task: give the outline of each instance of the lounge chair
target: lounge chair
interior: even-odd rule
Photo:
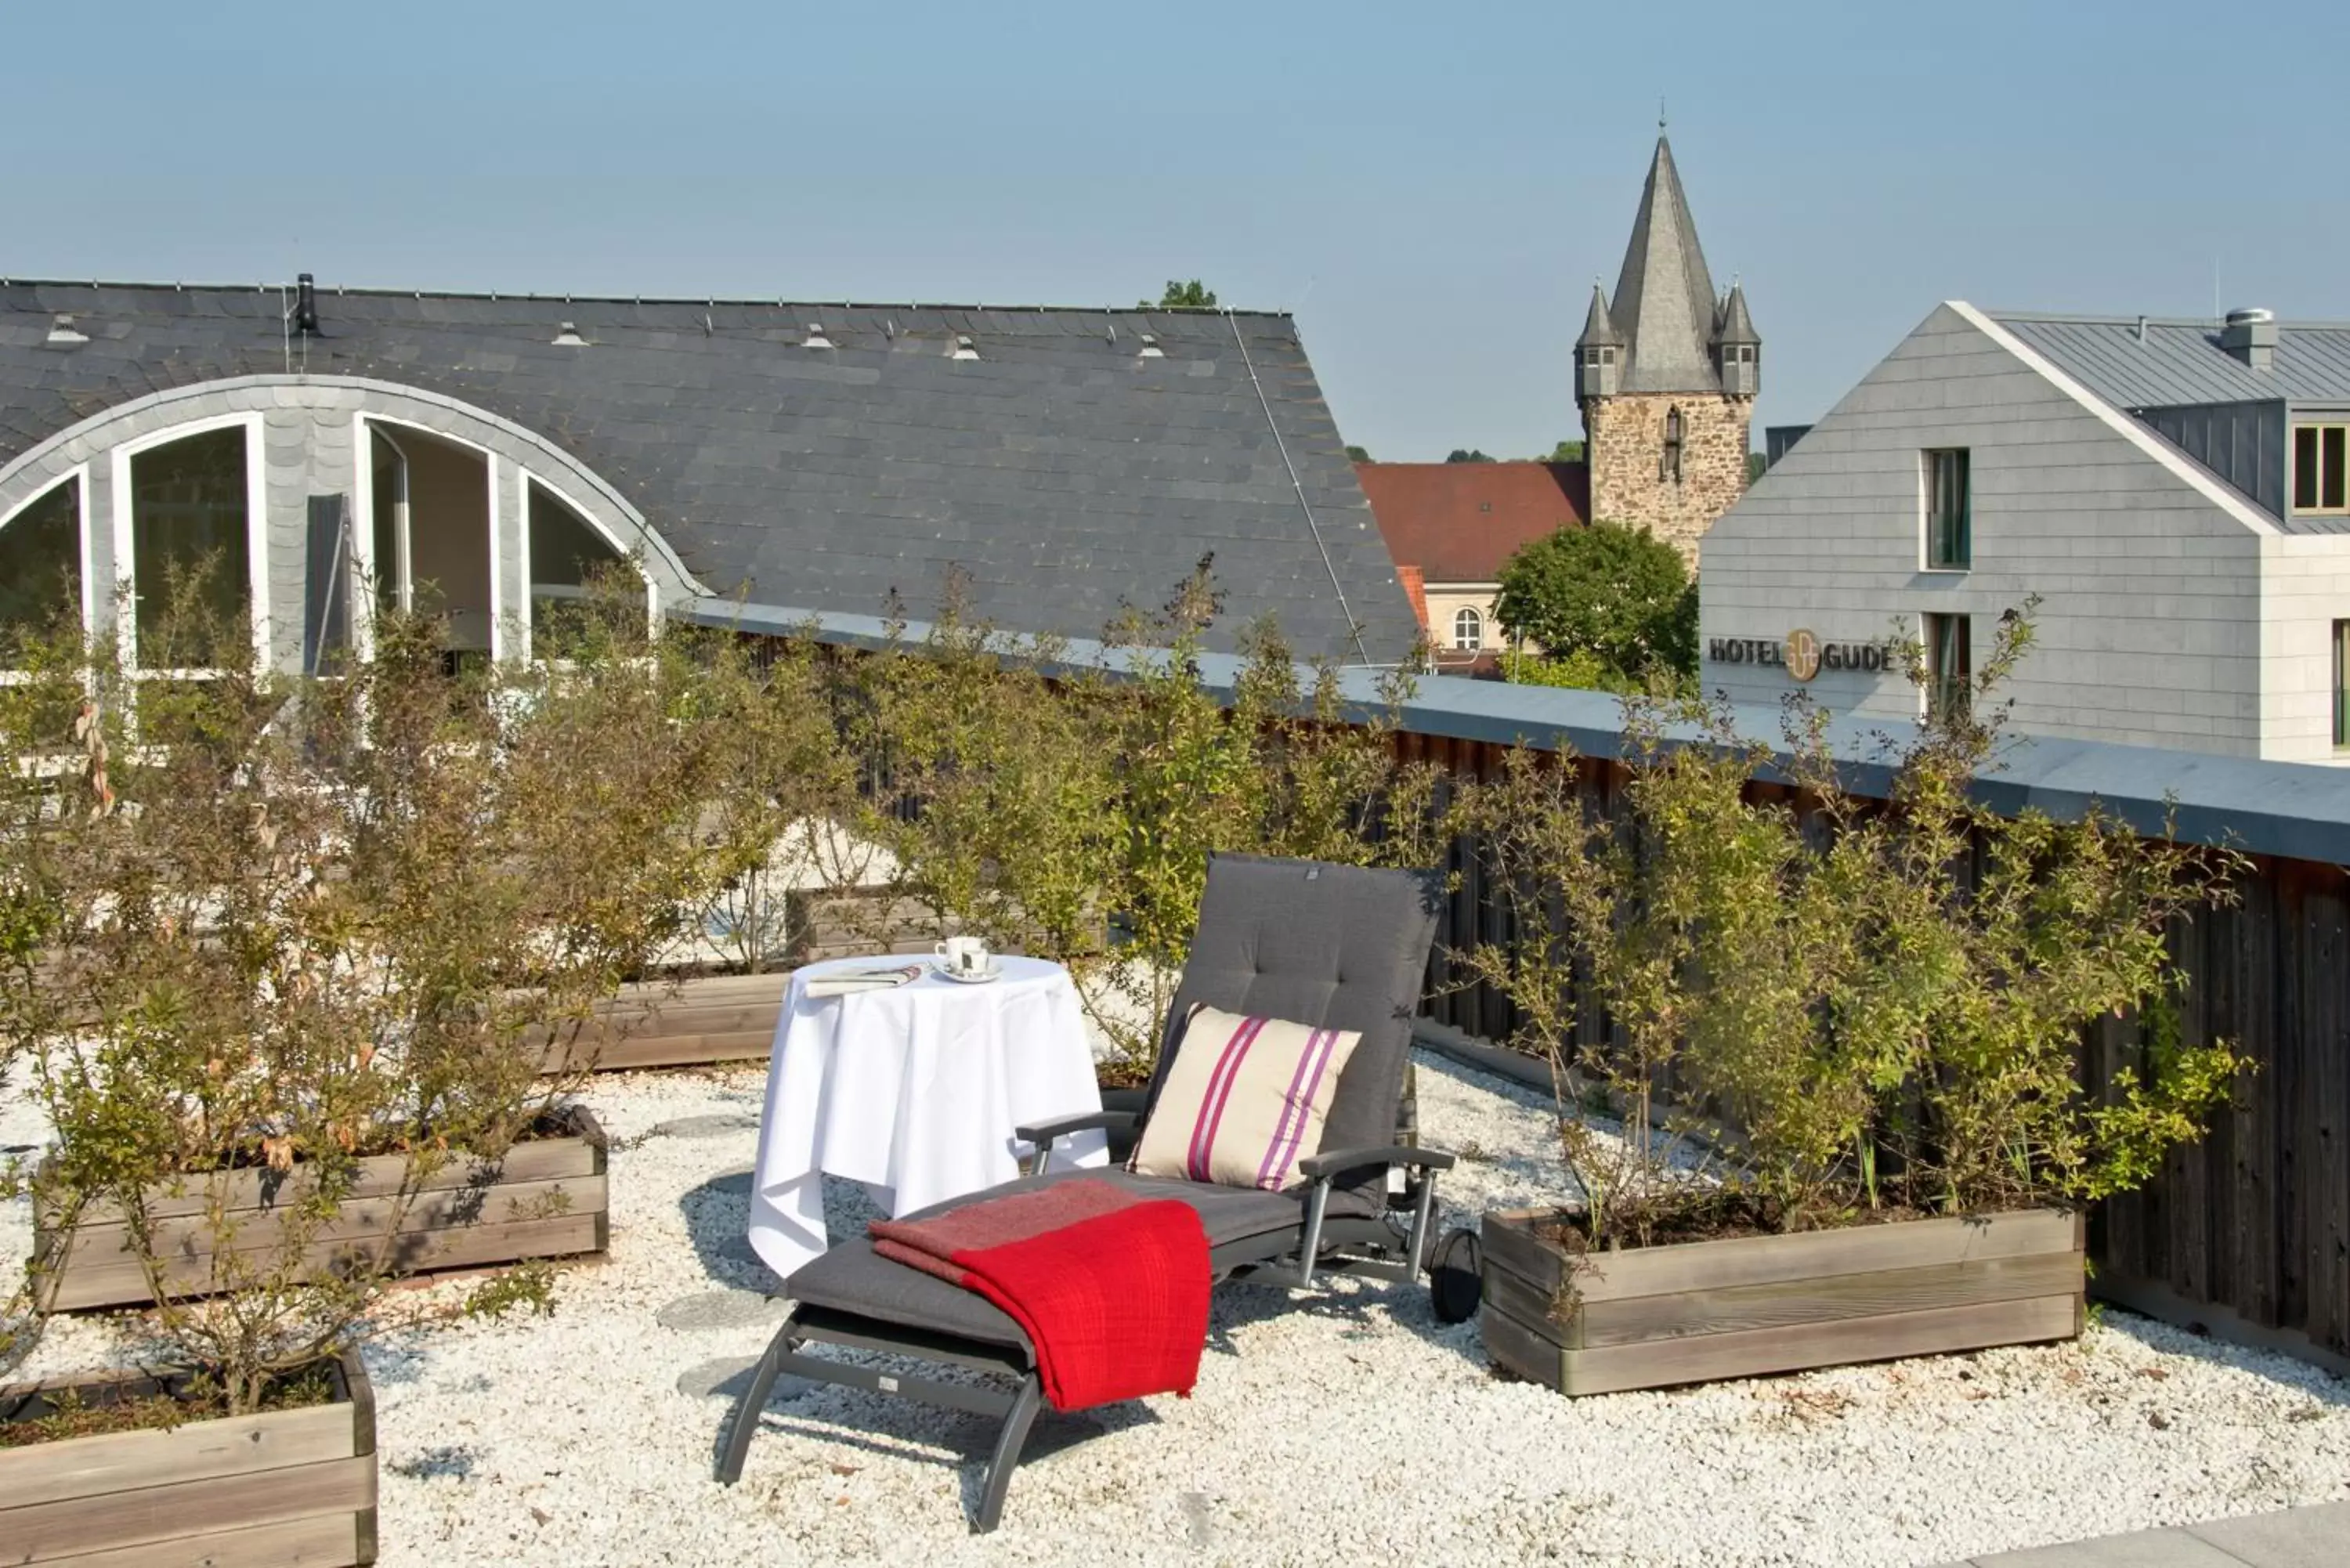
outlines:
[[[1429,1256],[1436,1173],[1452,1166],[1451,1155],[1396,1144],[1398,1114],[1439,903],[1437,880],[1424,874],[1235,856],[1211,857],[1197,931],[1165,1031],[1170,1040],[1192,1004],[1362,1033],[1338,1078],[1317,1154],[1299,1163],[1306,1186],[1277,1192],[1100,1170],[1036,1175],[921,1211],[926,1219],[973,1201],[1082,1175],[1189,1203],[1201,1216],[1214,1279],[1309,1287],[1317,1274],[1365,1275],[1399,1284],[1413,1282]],[[994,1528],[1030,1426],[1044,1401],[1034,1350],[1014,1320],[979,1295],[879,1255],[864,1238],[838,1243],[785,1282],[793,1307],[760,1361],[727,1434],[717,1479],[734,1483],[779,1373],[1003,1418],[972,1524],[982,1532]],[[998,1375],[995,1386],[849,1365],[803,1352],[813,1342],[878,1352]],[[1139,1127],[1149,1110],[1111,1110],[1017,1130],[1041,1155],[1056,1139],[1082,1130]],[[1155,1105],[1176,1050],[1165,1046],[1145,1106]],[[1388,1172],[1404,1171],[1403,1193],[1390,1199]]]

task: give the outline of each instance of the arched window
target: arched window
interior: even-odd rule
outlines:
[[[1456,613],[1453,623],[1453,647],[1455,650],[1472,652],[1481,650],[1482,647],[1482,616],[1479,610],[1471,607],[1464,607]]]
[[[255,421],[239,421],[117,454],[117,548],[126,556],[117,566],[132,591],[133,659],[141,669],[195,670],[222,668],[253,627],[255,557],[251,471]]]
[[[542,658],[562,658],[564,642],[578,633],[591,583],[623,562],[623,556],[584,515],[548,488],[534,480],[525,483],[528,521],[528,600],[534,655]]]
[[[1677,405],[1669,410],[1665,421],[1663,444],[1660,458],[1660,478],[1678,483],[1682,476],[1683,416]]]
[[[46,636],[67,625],[79,626],[82,617],[81,552],[81,483],[77,476],[52,486],[0,524],[0,668],[21,665],[25,640]]]

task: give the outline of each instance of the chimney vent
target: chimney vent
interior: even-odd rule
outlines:
[[[69,313],[57,313],[54,317],[52,326],[45,340],[47,344],[53,346],[70,347],[88,342],[88,337],[78,328],[74,316]]]
[[[2252,307],[2231,310],[2227,314],[2220,341],[2221,348],[2253,370],[2270,370],[2279,335],[2272,310]]]
[[[319,327],[313,275],[306,272],[298,275],[294,325],[296,330],[307,336],[317,336]]]
[[[566,320],[561,322],[558,333],[552,340],[553,346],[570,347],[588,347],[586,339],[579,335],[573,321]]]

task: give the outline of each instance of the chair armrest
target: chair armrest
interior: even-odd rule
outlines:
[[[1452,1168],[1456,1158],[1450,1153],[1413,1147],[1395,1147],[1357,1148],[1325,1152],[1299,1160],[1297,1168],[1303,1176],[1318,1180],[1374,1166],[1408,1166],[1437,1170]]]
[[[1048,1143],[1074,1133],[1087,1130],[1121,1130],[1132,1127],[1139,1119],[1139,1114],[1133,1111],[1106,1110],[1100,1112],[1057,1119],[1039,1124],[1014,1127],[1014,1136],[1021,1140],[1033,1144]]]

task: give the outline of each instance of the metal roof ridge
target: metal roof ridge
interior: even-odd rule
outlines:
[[[2140,318],[2137,314],[2081,313],[2006,309],[1978,306],[1995,321],[2115,327],[2133,329]],[[2216,329],[2226,325],[2223,317],[2148,316],[2143,317],[2149,327]],[[2350,331],[2350,319],[2279,318],[2274,324],[2281,329]]]
[[[694,307],[743,306],[788,310],[831,309],[920,309],[1128,317],[1155,315],[1221,317],[1227,315],[1287,320],[1295,312],[1284,308],[1218,307],[1208,309],[1159,306],[1117,306],[1101,304],[1016,304],[915,300],[795,299],[778,296],[754,297],[440,289],[369,286],[321,286],[321,292],[335,296],[453,299],[504,303],[518,301]],[[47,287],[182,292],[251,293],[294,286],[290,280],[246,284],[90,278],[24,277],[0,275],[0,287]]]

